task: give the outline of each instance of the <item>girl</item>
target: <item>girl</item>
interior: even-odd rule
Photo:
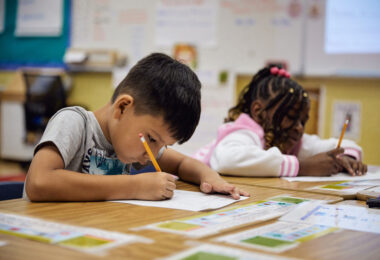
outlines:
[[[314,135],[304,134],[304,128],[307,121],[310,105],[308,94],[299,84],[289,78],[289,73],[283,69],[272,66],[260,70],[243,90],[239,98],[238,104],[230,109],[224,125],[219,128],[216,140],[197,152],[194,157],[210,166],[215,170],[222,174],[245,176],[299,176],[303,175],[316,176],[327,176],[343,171],[353,176],[366,174],[367,166],[361,162],[362,153],[361,148],[352,141],[343,140],[341,148],[336,148],[338,140],[332,138],[323,140]]]

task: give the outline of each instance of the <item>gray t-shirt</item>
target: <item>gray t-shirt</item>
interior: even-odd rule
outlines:
[[[123,164],[117,157],[112,145],[108,141],[105,137],[99,124],[93,112],[88,111],[80,107],[68,107],[60,110],[50,119],[46,129],[39,143],[35,149],[35,154],[44,143],[51,142],[56,146],[60,153],[64,161],[65,169],[84,173],[104,175],[127,174],[133,174],[145,166],[133,162],[133,167],[129,164]],[[161,149],[159,153],[158,158],[162,155],[164,149]]]
[[[39,143],[35,149],[35,153],[44,143],[51,142],[56,146],[60,153],[64,161],[65,169],[83,173],[98,174],[121,174],[129,172],[129,167],[125,167],[125,165],[118,160],[113,148],[111,144],[107,141],[95,116],[92,112],[86,110],[80,107],[68,107],[59,111],[51,118],[43,135]]]
[[[112,146],[105,137],[99,124],[93,112],[88,111],[80,107],[68,107],[60,110],[50,119],[42,137],[40,141],[35,148],[34,154],[46,143],[53,143],[57,148],[63,158],[65,169],[83,173],[103,175],[130,174],[135,174],[148,171],[156,171],[150,162],[146,167],[138,163],[124,164],[118,159]],[[163,147],[159,153],[158,158],[161,156],[165,148]],[[24,192],[24,197],[27,197],[25,191]]]

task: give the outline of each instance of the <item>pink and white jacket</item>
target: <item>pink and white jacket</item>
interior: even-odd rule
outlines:
[[[291,152],[290,154],[282,154],[280,150],[276,147],[272,147],[267,150],[264,150],[265,145],[263,128],[245,113],[242,113],[236,121],[224,124],[219,128],[216,140],[197,151],[194,157],[208,165],[213,169],[222,174],[227,175],[265,177],[279,177],[283,176],[290,177],[297,176],[299,169],[299,159],[307,158],[316,154],[334,149],[337,146],[338,140],[334,138],[326,139],[321,139],[315,135],[304,134],[300,141]],[[353,142],[348,140],[343,140],[341,147],[345,149],[344,154],[349,155],[361,161],[362,153],[361,148]]]

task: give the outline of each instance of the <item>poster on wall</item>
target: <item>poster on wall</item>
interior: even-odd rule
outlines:
[[[344,139],[348,139],[356,141],[359,141],[360,137],[361,115],[361,102],[343,101],[334,101],[333,106],[332,128],[332,137],[339,138],[343,127],[346,120],[349,120],[347,127],[345,132]]]
[[[18,3],[16,23],[16,28],[15,35],[18,36],[59,36],[62,34],[63,20],[63,0],[49,1],[51,0],[19,0]]]
[[[208,1],[198,1],[176,0],[171,1],[158,1],[157,5],[156,14],[155,37],[157,45],[164,46],[171,46],[179,42],[183,43],[194,44],[198,46],[216,46],[217,15],[218,11],[218,2],[214,0]]]

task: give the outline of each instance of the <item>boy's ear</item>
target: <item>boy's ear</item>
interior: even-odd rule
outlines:
[[[256,100],[252,102],[251,107],[251,112],[250,110],[251,116],[257,123],[262,124],[264,121],[265,116],[266,112],[264,109],[265,106],[264,105],[260,100]]]
[[[134,99],[131,95],[125,94],[118,96],[113,105],[114,109],[114,117],[118,119],[129,109],[131,109],[134,103]]]

